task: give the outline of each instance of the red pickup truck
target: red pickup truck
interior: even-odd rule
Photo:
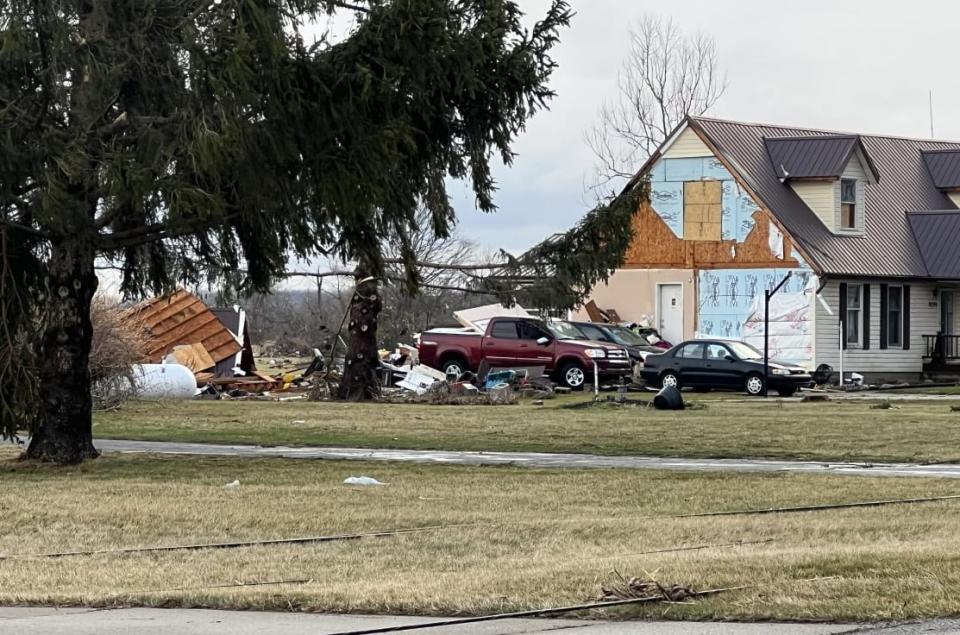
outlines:
[[[537,319],[518,317],[498,317],[490,320],[483,334],[467,331],[461,333],[451,329],[440,329],[422,332],[419,344],[420,362],[449,374],[456,374],[468,370],[476,371],[484,359],[492,367],[544,366],[553,379],[566,387],[578,389],[591,380],[595,365],[600,376],[607,378],[629,375],[632,371],[628,352],[622,347],[612,344],[563,338],[550,330],[546,323]]]

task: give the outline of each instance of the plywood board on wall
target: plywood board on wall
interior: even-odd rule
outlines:
[[[769,238],[771,222],[766,212],[758,210],[753,214],[753,227],[742,243],[735,240],[694,240],[678,238],[648,202],[643,202],[633,220],[634,239],[627,251],[624,268],[699,269],[749,267],[794,267],[803,265],[793,255],[792,245],[788,238],[784,239],[783,257],[778,257],[771,251]],[[707,231],[718,231],[707,222]],[[705,218],[710,219],[715,212],[709,210]]]

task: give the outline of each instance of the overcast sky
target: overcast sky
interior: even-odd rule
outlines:
[[[475,209],[471,194],[461,185],[452,189],[463,234],[487,247],[519,251],[575,223],[588,206],[583,187],[594,159],[582,138],[604,100],[615,98],[618,71],[629,47],[628,34],[632,21],[645,12],[672,17],[685,29],[704,32],[716,39],[721,66],[730,81],[727,91],[710,115],[731,119],[929,138],[928,90],[933,90],[935,134],[939,138],[960,139],[960,97],[960,84],[956,72],[956,29],[960,19],[960,3],[926,0],[912,2],[811,0],[800,2],[699,0],[572,0],[576,14],[570,28],[563,33],[555,57],[559,64],[552,83],[558,94],[549,111],[538,114],[514,147],[519,155],[511,168],[497,169],[499,213],[487,216]],[[531,18],[548,7],[548,0],[520,0]]]

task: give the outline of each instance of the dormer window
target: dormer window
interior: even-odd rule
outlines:
[[[857,214],[858,214],[856,197],[857,187],[857,181],[854,179],[847,179],[845,178],[841,180],[841,229],[852,230],[857,229]]]
[[[868,187],[878,182],[877,172],[864,145],[859,137],[852,135],[813,134],[805,136],[781,137],[765,137],[764,142],[771,165],[780,181],[794,192],[831,232],[846,235],[863,235],[868,218],[865,203]]]

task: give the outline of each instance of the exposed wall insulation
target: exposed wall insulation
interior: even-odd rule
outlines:
[[[773,289],[790,271],[794,275],[777,294],[803,294],[812,275],[808,269],[735,269],[703,270],[699,271],[698,300],[698,333],[708,336],[737,339],[744,338],[744,326],[756,300],[762,304],[764,289]]]

